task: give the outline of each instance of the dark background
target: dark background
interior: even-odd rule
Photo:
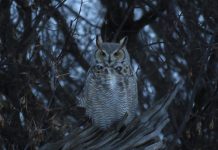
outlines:
[[[100,33],[105,41],[118,41],[124,36],[128,36],[128,50],[133,61],[135,72],[137,70],[140,106],[139,111],[143,112],[156,101],[168,94],[177,82],[184,79],[185,84],[169,108],[170,123],[165,130],[169,149],[200,150],[215,150],[218,137],[217,119],[218,115],[218,1],[214,0],[101,0],[82,1],[78,0],[68,0],[62,2],[58,0],[0,0],[0,149],[23,149],[27,147],[34,149],[46,143],[60,139],[67,133],[73,132],[73,128],[79,126],[85,118],[83,109],[76,107],[76,98],[83,85],[85,74],[89,67],[90,57],[95,48],[95,35]]]

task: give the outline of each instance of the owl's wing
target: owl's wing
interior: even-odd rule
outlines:
[[[137,77],[135,73],[132,69],[133,68],[130,68],[130,72],[126,77],[125,75],[126,81],[127,82],[129,83],[126,85],[126,89],[127,93],[126,91],[127,96],[128,112],[127,111],[128,115],[127,120],[126,119],[125,124],[128,124],[126,123],[132,121],[133,118],[136,117],[137,112],[138,108],[138,94],[137,81]]]
[[[87,100],[85,94],[86,87],[85,86],[91,76],[93,76],[93,72],[92,74],[93,70],[93,66],[92,68],[91,66],[87,73],[85,78],[85,80],[86,78],[85,83],[81,91],[77,97],[78,102],[77,105],[81,107],[84,107],[85,109],[87,102]]]
[[[86,102],[85,99],[83,92],[83,89],[77,97],[77,105],[80,107],[85,107],[86,104],[84,103]]]

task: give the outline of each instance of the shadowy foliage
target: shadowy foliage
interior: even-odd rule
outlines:
[[[212,0],[121,0],[110,1],[106,0],[92,0],[88,1],[78,0],[0,0],[0,145],[1,149],[37,149],[45,144],[55,142],[70,134],[76,133],[75,129],[81,125],[85,126],[90,124],[84,114],[85,110],[76,106],[77,100],[76,98],[83,85],[85,74],[89,67],[90,57],[95,48],[95,35],[100,33],[105,41],[116,41],[124,36],[128,36],[128,50],[133,61],[133,65],[138,76],[139,100],[139,110],[141,114],[154,105],[156,101],[172,93],[172,88],[180,81],[184,81],[183,87],[178,92],[169,109],[170,122],[164,130],[166,149],[173,150],[173,149],[190,150],[198,149],[205,150],[215,150],[218,137],[218,119],[218,9],[218,1]],[[99,132],[99,136],[105,133]]]

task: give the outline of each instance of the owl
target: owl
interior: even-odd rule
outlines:
[[[124,123],[128,124],[135,116],[138,103],[137,82],[136,75],[132,68],[129,55],[126,47],[127,41],[127,37],[122,38],[119,43],[115,43],[103,42],[100,36],[96,36],[96,43],[97,49],[94,53],[91,66],[88,71],[84,87],[82,92],[80,96],[79,104],[86,109],[86,113],[92,120],[95,125],[103,129],[109,128],[113,124],[120,121],[124,116],[127,112],[127,118]]]

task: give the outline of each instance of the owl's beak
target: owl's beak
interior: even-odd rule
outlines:
[[[110,64],[112,61],[111,62],[111,57],[109,57],[108,63]]]
[[[110,67],[112,65],[112,61],[110,56],[109,55],[108,64]]]

